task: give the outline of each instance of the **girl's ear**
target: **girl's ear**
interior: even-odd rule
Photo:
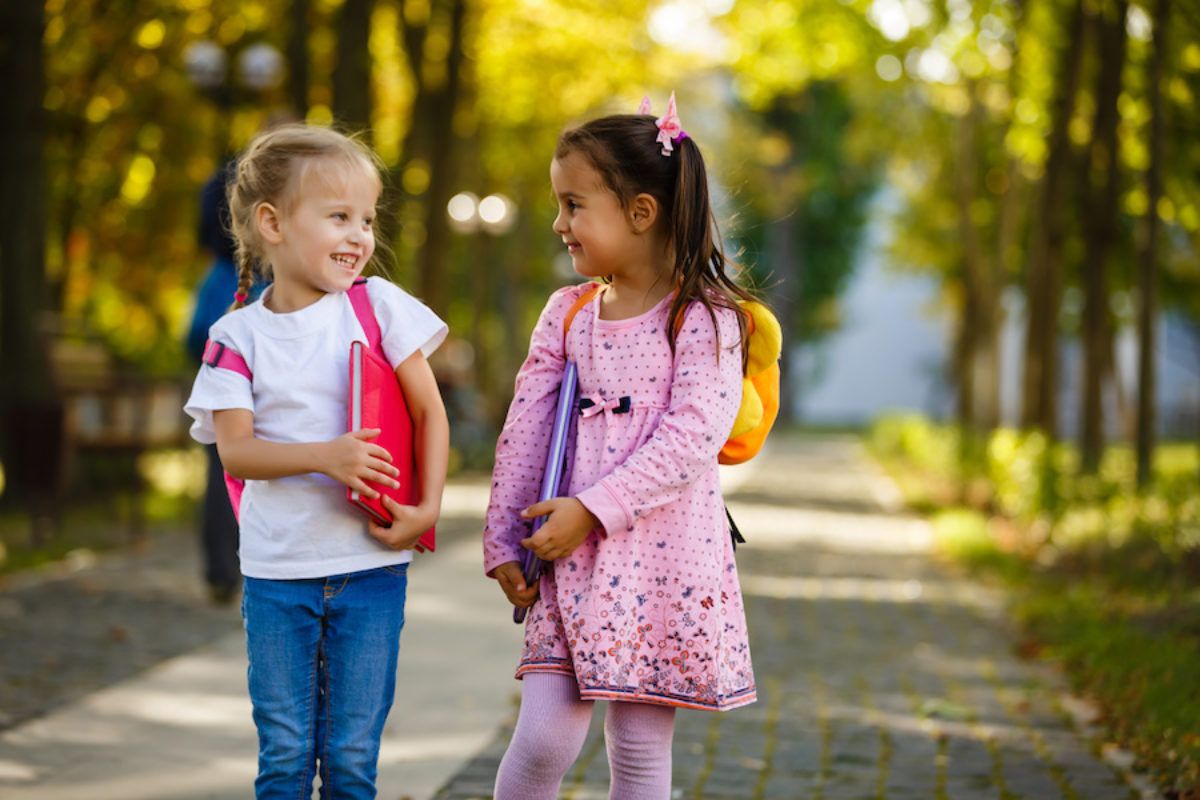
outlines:
[[[280,223],[280,216],[276,208],[268,202],[262,202],[254,208],[254,219],[255,227],[265,243],[276,245],[280,244],[283,239]]]
[[[631,227],[635,233],[642,234],[654,228],[660,209],[658,201],[648,193],[640,193],[633,198],[629,206],[629,215]]]

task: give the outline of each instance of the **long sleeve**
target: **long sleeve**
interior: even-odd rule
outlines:
[[[520,541],[529,535],[530,524],[520,517],[520,511],[536,501],[545,465],[558,391],[565,363],[563,351],[563,321],[567,311],[582,290],[576,286],[559,290],[552,295],[542,312],[531,336],[529,352],[516,377],[514,396],[497,443],[490,498],[484,533],[484,554],[485,572],[490,572],[500,564],[521,559]]]
[[[606,533],[613,534],[630,528],[637,517],[680,498],[703,471],[711,467],[730,432],[740,404],[743,378],[737,312],[718,308],[719,341],[707,310],[700,304],[693,304],[688,310],[676,342],[669,406],[651,437],[612,472],[575,496],[599,519]]]

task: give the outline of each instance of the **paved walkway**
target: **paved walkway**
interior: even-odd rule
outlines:
[[[694,799],[863,800],[1118,800],[1136,795],[1075,731],[1059,703],[1061,684],[1054,674],[1013,657],[1014,636],[1005,624],[999,596],[937,568],[929,559],[930,533],[926,524],[900,512],[894,487],[863,454],[855,438],[807,437],[774,442],[774,449],[743,469],[754,470],[739,490],[729,494],[731,511],[749,541],[737,553],[761,698],[754,706],[724,714],[685,711],[679,713],[673,758],[674,797]],[[564,784],[564,800],[607,799],[607,769],[599,712],[581,757]],[[510,731],[506,730],[437,795],[438,800],[486,798]]]
[[[169,535],[148,551],[104,558],[46,574],[19,576],[0,585],[1,649],[20,657],[0,657],[0,712],[13,721],[44,713],[0,732],[0,800],[241,800],[252,795],[257,743],[246,695],[244,642],[236,609],[210,609],[203,603],[192,539]],[[379,782],[381,800],[426,800],[491,739],[513,710],[516,688],[507,664],[520,647],[519,634],[497,589],[481,575],[480,515],[487,502],[487,482],[458,483],[447,490],[437,555],[415,561],[411,571],[395,704],[384,733]],[[169,653],[188,641],[195,648],[146,670],[146,652]],[[129,664],[141,665],[141,673],[103,688],[99,686],[130,671]]]
[[[1015,660],[999,597],[933,566],[928,556],[929,532],[925,524],[898,512],[894,490],[848,437],[808,437],[777,440],[773,451],[731,473],[743,486],[731,495],[731,509],[750,542],[739,551],[761,702],[729,714],[680,713],[673,758],[676,798],[1000,800],[1105,800],[1135,796],[1121,778],[1093,754],[1059,707],[1060,682],[1050,671]],[[109,558],[57,576],[11,580],[0,586],[0,632],[7,657],[0,661],[0,781],[2,800],[162,800],[247,797],[254,772],[255,740],[245,696],[243,643],[235,610],[207,610],[198,593],[191,539],[176,537],[174,549]],[[520,637],[493,584],[480,577],[478,534],[487,485],[461,482],[448,490],[439,554],[414,564],[400,666],[400,693],[386,732],[381,767],[380,800],[487,798],[508,735],[518,684],[510,679]],[[564,799],[606,798],[607,769],[597,716],[582,757],[564,786]],[[155,658],[187,650],[147,670]]]

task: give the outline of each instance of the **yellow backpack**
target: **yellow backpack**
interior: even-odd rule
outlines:
[[[748,355],[744,376],[741,403],[730,433],[718,456],[718,463],[729,465],[745,463],[760,451],[778,415],[780,398],[780,372],[779,363],[782,345],[782,334],[779,322],[766,306],[756,301],[741,301],[739,305],[746,318],[746,334],[748,338]],[[583,292],[568,311],[563,323],[564,342],[570,325],[577,313],[590,302],[604,286],[597,283]]]
[[[750,459],[760,451],[778,415],[780,399],[780,361],[782,344],[781,326],[771,311],[764,304],[754,301],[743,301],[739,305],[747,317],[748,356],[744,377],[741,405],[728,438],[717,457],[720,464],[740,464]]]

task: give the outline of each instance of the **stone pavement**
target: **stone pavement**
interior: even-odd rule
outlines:
[[[10,722],[0,722],[0,800],[231,800],[252,796],[257,744],[246,693],[244,644],[237,608],[210,609],[204,605],[191,538],[167,535],[150,550],[89,559],[45,573],[16,576],[0,584],[0,711]],[[480,520],[487,501],[487,480],[448,486],[436,555],[418,558],[411,569],[395,705],[387,723],[380,760],[380,799],[426,800],[488,742],[512,712],[516,690],[508,664],[521,643],[501,594],[481,573]]]
[[[728,714],[680,713],[673,764],[677,798],[957,800],[1106,800],[1136,795],[1073,728],[1062,708],[1061,680],[1046,668],[1017,661],[999,596],[932,564],[928,526],[899,511],[894,489],[864,455],[853,437],[779,437],[755,463],[729,471],[731,508],[749,541],[738,553],[761,701]],[[55,572],[11,577],[0,584],[0,800],[229,800],[250,796],[256,746],[245,691],[244,648],[236,609],[212,609],[203,603],[191,537],[175,535],[146,552],[77,560]],[[380,800],[488,798],[498,761],[508,738],[519,684],[511,679],[520,636],[494,584],[480,577],[478,534],[487,493],[486,480],[448,486],[438,554],[413,565],[399,672],[399,693],[386,733],[381,761]],[[598,714],[581,758],[563,786],[565,800],[606,798],[607,770]]]
[[[725,714],[680,711],[673,755],[674,797],[695,799],[844,800],[1117,800],[1138,796],[1074,728],[1063,706],[1062,680],[1048,668],[1019,661],[998,594],[936,566],[929,557],[930,530],[923,522],[900,511],[894,487],[867,458],[854,437],[778,437],[771,450],[739,470],[754,470],[738,490],[728,494],[731,511],[748,540],[737,555],[747,605],[760,702]],[[607,766],[598,712],[580,758],[564,783],[563,800],[607,798]],[[487,798],[511,728],[506,728],[435,796],[440,800]]]

